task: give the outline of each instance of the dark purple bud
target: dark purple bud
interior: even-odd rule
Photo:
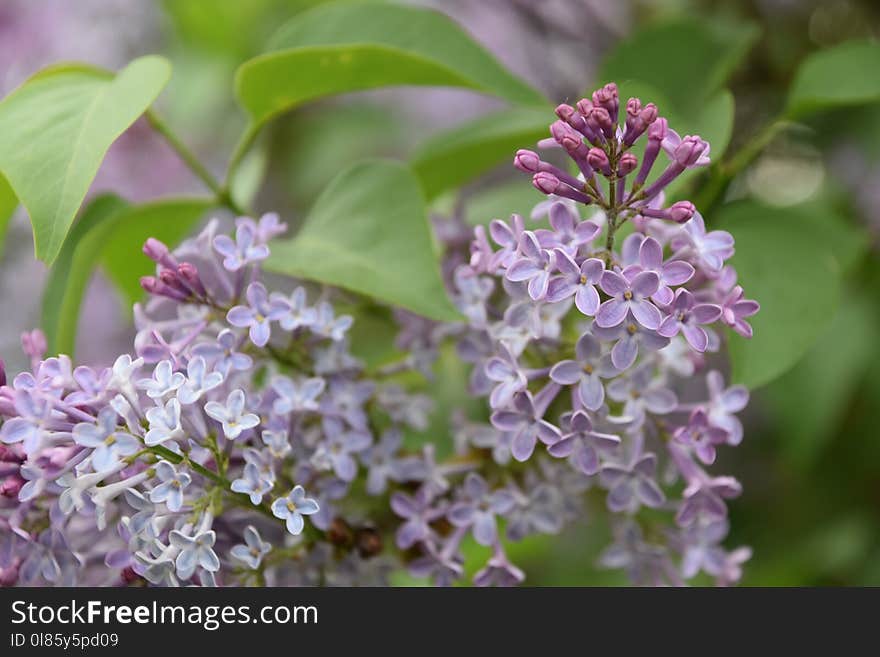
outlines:
[[[661,149],[662,140],[666,137],[668,126],[666,119],[658,116],[648,129],[648,141],[643,156],[641,167],[634,181],[635,186],[644,184],[657,157]]]
[[[146,241],[143,247],[143,251],[148,258],[165,267],[174,268],[177,266],[177,262],[171,254],[167,246],[162,242],[154,238],[150,237]]]
[[[638,164],[638,157],[633,153],[627,152],[622,154],[618,162],[618,176],[623,177],[628,175],[635,170]]]
[[[187,262],[183,262],[178,267],[178,275],[180,279],[192,293],[201,298],[204,298],[208,295],[206,289],[200,277],[197,267],[191,263]]]
[[[6,478],[0,485],[0,496],[10,498],[17,498],[20,491],[26,482],[18,473]]]
[[[188,298],[191,293],[189,289],[180,278],[177,271],[169,269],[162,269],[158,275],[160,282],[176,290]]]
[[[558,117],[573,128],[581,132],[586,128],[586,123],[584,117],[572,106],[565,104],[561,104],[556,108],[555,112]]]
[[[582,116],[587,117],[591,113],[593,108],[593,104],[591,100],[584,98],[576,102],[576,107],[578,111]]]
[[[626,126],[623,141],[626,145],[632,145],[648,128],[657,119],[657,108],[652,102],[642,107],[639,99],[631,98],[627,105],[627,111]]]
[[[619,96],[618,89],[615,83],[608,83],[603,87],[595,91],[592,95],[593,104],[607,110],[612,123],[616,124],[618,119],[619,105]]]
[[[587,161],[593,169],[601,172],[605,176],[610,177],[612,174],[609,160],[606,153],[601,149],[597,147],[594,147],[589,150],[587,157]]]
[[[594,106],[587,119],[587,125],[598,133],[602,133],[608,140],[615,135],[615,124],[612,120],[606,108]]]
[[[576,190],[562,183],[555,175],[545,172],[539,172],[532,177],[533,185],[541,192],[547,194],[552,194],[587,204],[591,203],[591,198],[582,192]]]
[[[155,277],[151,276],[145,276],[140,278],[140,286],[148,293],[155,296],[164,296],[179,301],[183,301],[187,300],[189,296],[175,289],[170,287]]]
[[[1,357],[0,359],[0,386],[5,386],[7,382],[6,372],[5,367],[5,363]]]
[[[583,183],[573,176],[555,166],[541,160],[537,153],[524,149],[520,149],[517,153],[514,160],[514,166],[520,170],[529,173],[547,172],[554,175],[566,184],[578,189],[582,188]]]
[[[588,150],[587,146],[584,142],[581,134],[562,121],[555,121],[550,127],[551,133],[556,141],[563,147],[570,156],[576,159],[585,157]]]
[[[15,463],[20,464],[26,461],[26,455],[19,453],[12,447],[4,445],[0,445],[0,463]]]

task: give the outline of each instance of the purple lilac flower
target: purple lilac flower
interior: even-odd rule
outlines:
[[[151,502],[158,504],[164,502],[168,509],[173,512],[180,511],[183,505],[183,492],[192,481],[190,475],[185,472],[178,472],[172,464],[166,461],[161,461],[155,466],[156,474],[162,483],[151,490],[149,497]]]
[[[557,383],[564,385],[576,385],[577,400],[587,409],[591,411],[596,411],[603,405],[605,397],[605,386],[602,380],[614,377],[621,372],[612,364],[610,354],[602,354],[601,344],[595,336],[588,332],[580,337],[575,347],[576,360],[563,360],[553,366],[549,373],[549,377]]]
[[[657,351],[669,345],[669,338],[661,336],[655,331],[646,329],[641,325],[631,315],[621,324],[612,328],[602,328],[594,323],[591,330],[594,336],[605,341],[615,341],[611,351],[611,359],[614,366],[622,371],[629,369],[635,362],[639,354],[641,347],[649,351]]]
[[[505,274],[508,280],[515,282],[528,282],[528,294],[534,300],[543,299],[547,292],[551,273],[555,266],[556,254],[541,247],[535,234],[530,231],[525,231],[520,238],[519,247],[521,256],[513,261],[507,269]]]
[[[238,305],[229,310],[227,314],[227,321],[233,326],[241,328],[248,327],[251,341],[258,347],[263,347],[268,343],[271,332],[270,322],[282,319],[288,311],[286,305],[277,299],[270,301],[268,294],[262,283],[253,283],[248,286],[247,295],[248,306]]]
[[[548,287],[547,298],[548,302],[557,302],[574,296],[576,306],[580,312],[589,317],[594,316],[599,308],[600,299],[596,286],[601,281],[604,271],[604,264],[602,260],[595,258],[585,259],[580,265],[561,249],[557,249],[555,263],[561,275],[551,279]]]
[[[224,435],[231,440],[238,438],[243,432],[258,426],[260,419],[256,414],[245,412],[245,392],[239,388],[229,393],[225,404],[214,401],[208,402],[205,406],[205,413],[214,420],[221,423]]]
[[[648,271],[633,273],[629,276],[613,271],[604,271],[600,284],[602,290],[612,298],[601,304],[596,315],[596,325],[601,328],[611,328],[621,325],[630,314],[643,328],[656,331],[663,319],[659,309],[648,299],[659,290],[660,279],[656,273]]]
[[[641,456],[626,465],[618,464],[608,464],[603,466],[600,475],[603,485],[609,489],[607,500],[608,508],[614,512],[636,512],[641,504],[655,509],[662,505],[665,500],[665,496],[655,480],[657,457],[653,452]]]
[[[267,244],[258,242],[258,230],[251,220],[238,223],[235,235],[235,240],[226,235],[220,235],[214,238],[213,245],[215,250],[224,257],[223,264],[226,269],[233,272],[254,263],[258,262],[267,258],[270,252]]]
[[[248,525],[243,532],[244,544],[237,544],[232,547],[230,551],[230,556],[255,571],[260,565],[264,556],[268,554],[272,549],[271,543],[263,541],[257,529],[253,525]]]
[[[454,526],[471,528],[475,540],[481,545],[490,546],[497,540],[497,529],[496,516],[506,514],[514,507],[515,501],[512,493],[508,490],[502,489],[490,490],[488,485],[484,479],[475,473],[469,473],[462,486],[462,499],[450,507],[447,514],[450,521]]]
[[[295,536],[301,534],[305,525],[304,516],[313,515],[319,511],[319,505],[314,499],[306,497],[306,493],[302,486],[296,485],[286,497],[276,499],[271,506],[272,513],[277,517],[285,521],[287,530],[291,534]]]
[[[537,412],[533,398],[530,392],[526,391],[517,393],[513,399],[513,408],[509,410],[496,410],[491,417],[492,425],[502,431],[513,433],[511,448],[513,457],[519,461],[526,461],[532,454],[538,440],[552,446],[561,436],[559,429],[542,418]]]
[[[576,411],[562,425],[563,435],[560,440],[549,446],[548,451],[552,456],[559,458],[570,458],[574,466],[589,477],[600,471],[600,454],[611,452],[620,444],[620,438],[614,435],[595,432],[588,414],[582,411]]]
[[[447,510],[442,506],[434,506],[433,500],[426,490],[423,488],[413,496],[400,492],[393,494],[390,501],[391,508],[397,515],[406,520],[398,529],[396,535],[396,545],[403,550],[409,549],[417,543],[426,541],[432,534],[431,523],[445,516]]]

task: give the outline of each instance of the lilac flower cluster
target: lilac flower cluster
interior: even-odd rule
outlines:
[[[213,584],[382,583],[390,572],[379,532],[346,497],[358,478],[365,480],[368,495],[383,496],[390,483],[419,482],[426,477],[423,458],[402,452],[402,431],[413,423],[424,424],[418,413],[400,414],[400,406],[425,409],[425,400],[369,378],[347,344],[352,317],[337,314],[327,299],[311,303],[306,288],[269,293],[261,279],[260,264],[269,254],[267,243],[286,228],[272,213],[258,220],[239,218],[233,236],[218,233],[217,220],[172,252],[158,240],[148,240],[143,250],[157,265],[156,274],[140,281],[152,298],[134,309],[137,331],[133,354],[121,354],[110,369],[75,367],[67,356],[44,358],[46,340],[39,331],[24,335],[23,344],[34,368],[0,384],[0,581],[4,584]]]
[[[709,163],[709,145],[697,136],[678,136],[653,104],[630,98],[621,112],[617,87],[610,83],[573,106],[559,105],[550,138],[538,146],[563,149],[578,172],[577,176],[528,150],[518,150],[514,162],[548,198],[537,207],[533,218],[549,217],[549,227],[529,229],[519,215],[475,229],[469,262],[457,265],[448,278],[453,298],[469,323],[460,333],[459,355],[474,366],[470,392],[489,397],[490,422],[461,422],[460,455],[483,454],[505,469],[484,469],[485,477],[472,473],[456,486],[425,484],[415,496],[395,499],[394,510],[407,520],[397,535],[400,547],[419,546],[418,570],[443,583],[462,571],[457,549],[464,531],[493,549],[493,557],[477,577],[478,583],[513,584],[525,575],[507,559],[498,527],[504,518],[507,538],[515,540],[534,532],[556,533],[598,494],[612,514],[616,541],[600,558],[606,566],[625,569],[638,584],[682,584],[702,572],[724,585],[736,582],[749,549],[727,550],[721,545],[728,532],[726,501],[741,493],[736,479],[707,472],[721,446],[739,444],[744,432],[735,414],[746,406],[749,392],[741,386],[726,387],[712,356],[722,345],[725,325],[744,338],[753,334],[747,318],[759,311],[757,302],[746,299],[727,260],[734,254],[734,239],[727,231],[710,231],[691,202],[664,203],[665,190],[686,170]],[[437,532],[439,518],[456,528],[449,534]],[[580,216],[582,207],[595,208],[587,219]],[[652,172],[663,155],[667,161],[660,171]],[[640,158],[635,153],[640,141],[646,142]],[[640,515],[643,508],[667,512]]]

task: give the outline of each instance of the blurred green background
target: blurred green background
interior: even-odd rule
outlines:
[[[746,438],[739,448],[724,452],[713,470],[738,476],[746,492],[731,505],[732,534],[728,546],[750,545],[755,552],[743,578],[746,585],[880,585],[880,438],[875,415],[880,406],[880,257],[880,104],[853,103],[763,129],[781,110],[801,64],[814,53],[852,40],[872,42],[880,36],[880,4],[871,1],[749,0],[734,1],[524,0],[440,0],[422,3],[449,14],[511,70],[558,102],[576,100],[609,72],[619,72],[673,102],[669,110],[714,134],[712,160],[720,161],[725,140],[731,155],[763,134],[763,148],[713,196],[699,177],[683,190],[713,204],[754,201],[765,210],[762,222],[807,208],[822,229],[766,246],[781,265],[762,274],[787,281],[786,259],[809,258],[811,243],[843,231],[858,236],[860,247],[842,274],[840,303],[825,310],[821,289],[816,295],[817,338],[786,372],[756,388],[746,418]],[[30,73],[54,61],[77,59],[117,68],[136,55],[156,51],[171,58],[175,75],[159,102],[165,117],[211,167],[220,173],[245,120],[230,91],[236,66],[262,51],[267,38],[281,22],[321,0],[228,0],[104,1],[6,0],[0,4],[0,87],[4,94]],[[419,88],[362,92],[312,104],[275,123],[245,164],[245,184],[259,190],[253,207],[277,210],[294,224],[336,172],[365,155],[410,158],[431,136],[502,107],[499,102],[469,92]],[[595,569],[595,558],[609,537],[598,508],[588,525],[572,528],[562,537],[529,540],[511,550],[511,557],[529,573],[529,584],[619,584],[621,576]],[[137,200],[199,192],[199,184],[138,124],[111,152],[95,185]],[[0,300],[20,306],[0,322],[2,356],[13,365],[18,333],[39,322],[36,302],[45,272],[33,261],[26,219],[18,214],[7,229]],[[539,197],[506,163],[433,201],[438,215],[458,209],[473,223],[528,209]],[[127,305],[99,275],[92,283],[81,321],[96,330],[81,333],[78,353],[85,360],[100,360],[110,339],[129,340]],[[462,366],[443,359],[434,389],[441,401],[441,415],[461,400]],[[732,92],[734,112],[724,121],[726,99],[715,110],[690,82],[705,79]],[[847,72],[854,78],[880,75],[879,68],[857,65]],[[798,222],[786,224],[798,234]]]

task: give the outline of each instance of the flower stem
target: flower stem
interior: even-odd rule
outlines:
[[[200,180],[214,193],[217,203],[225,206],[237,214],[243,215],[248,213],[238,205],[231,196],[227,187],[223,186],[199,160],[191,150],[175,135],[164,121],[152,110],[148,110],[146,114],[147,120],[156,132],[162,136],[169,145],[192,172]]]

